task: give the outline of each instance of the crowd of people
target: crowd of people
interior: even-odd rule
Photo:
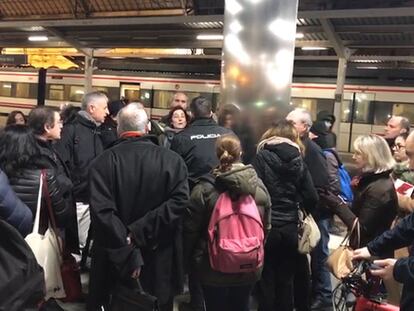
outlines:
[[[414,241],[414,199],[408,194],[396,191],[395,180],[414,185],[414,133],[409,135],[410,121],[400,116],[390,117],[383,136],[371,134],[359,136],[353,143],[353,157],[358,172],[347,186],[340,177],[339,170],[343,168],[336,146],[336,135],[332,131],[336,118],[327,111],[320,112],[313,123],[310,112],[301,108],[294,109],[286,117],[275,120],[258,140],[243,120],[241,110],[232,104],[221,107],[216,118],[210,101],[203,97],[193,98],[190,103],[186,94],[180,92],[173,95],[169,113],[158,122],[149,119],[143,105],[122,100],[110,102],[103,92],[93,92],[85,95],[80,108],[66,107],[62,112],[49,107],[36,107],[26,117],[20,111],[12,112],[0,134],[0,219],[12,225],[24,237],[32,231],[39,195],[39,184],[44,173],[47,193],[43,193],[43,201],[50,199],[53,215],[43,207],[40,216],[40,232],[46,232],[52,215],[55,220],[65,253],[75,254],[90,275],[87,310],[117,310],[111,307],[118,283],[132,289],[138,286],[137,279],[145,291],[156,298],[161,310],[172,310],[175,296],[182,293],[187,284],[191,300],[182,305],[182,310],[209,311],[249,311],[254,299],[260,311],[274,310],[291,311],[330,310],[332,303],[331,274],[326,264],[329,253],[328,247],[332,216],[339,217],[350,231],[358,223],[360,235],[351,237],[355,260],[379,257],[377,270],[372,273],[386,279],[394,279],[404,285],[400,306],[403,311],[414,310],[414,255],[407,252],[402,258],[394,258],[394,250],[411,245]],[[263,239],[242,239],[243,234],[251,229],[249,220],[239,223],[233,218],[239,240],[225,239],[223,248],[248,247],[257,252],[256,269],[249,265],[231,273],[215,264],[214,244],[219,238],[217,231],[210,239],[211,230],[220,226],[211,224],[224,199],[223,194],[228,196],[233,210],[241,204],[247,209],[254,206]],[[320,241],[308,255],[298,252],[299,225],[302,215],[301,210],[313,215],[320,232]],[[226,229],[225,235],[235,234]]]

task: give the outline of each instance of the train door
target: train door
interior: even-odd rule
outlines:
[[[123,98],[129,102],[139,102],[140,100],[140,84],[138,83],[122,83],[121,81],[120,88],[120,97]]]
[[[344,100],[342,103],[342,107],[340,129],[340,140],[339,151],[353,152],[353,142],[358,136],[378,132],[378,129],[374,128],[373,123],[375,93],[355,92],[351,93],[347,92],[344,95]]]

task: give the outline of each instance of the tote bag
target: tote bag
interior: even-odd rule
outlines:
[[[66,295],[64,289],[60,268],[62,263],[62,259],[60,251],[59,252],[61,246],[55,231],[49,226],[44,235],[39,234],[40,212],[41,208],[43,183],[45,182],[45,173],[42,169],[40,176],[39,185],[39,190],[37,204],[35,219],[32,233],[26,236],[25,240],[32,250],[39,265],[43,268],[44,272],[46,288],[45,300],[52,298],[64,298]]]
[[[347,234],[341,243],[339,247],[330,254],[327,260],[327,264],[330,271],[336,278],[341,279],[349,274],[353,269],[352,257],[353,255],[353,249],[349,245],[349,240],[354,231],[356,232],[358,246],[360,243],[360,226],[357,217],[353,224],[351,231],[347,233]]]
[[[315,248],[318,243],[320,239],[320,231],[312,215],[301,209],[299,209],[299,215],[298,238],[298,252],[302,254],[308,254]]]

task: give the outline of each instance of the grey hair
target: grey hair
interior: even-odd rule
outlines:
[[[128,131],[132,131],[145,132],[148,124],[148,117],[143,105],[135,102],[136,103],[131,103],[126,106],[120,110],[117,116],[118,120],[118,124],[117,131],[119,135],[123,133]]]
[[[310,113],[307,109],[303,108],[295,108],[295,109],[291,111],[288,115],[296,115],[299,117],[300,121],[307,125],[309,129],[312,126],[313,122],[312,123],[312,118]]]
[[[108,102],[108,98],[107,96],[104,92],[98,91],[94,91],[84,95],[83,99],[82,97],[81,109],[83,110],[87,110],[88,106],[96,100],[100,98],[105,98]]]
[[[402,119],[400,121],[401,129],[405,129],[407,134],[411,133],[410,132],[410,120],[407,118],[402,116],[398,116]]]

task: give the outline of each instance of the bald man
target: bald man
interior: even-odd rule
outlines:
[[[133,279],[139,276],[142,287],[147,292],[157,297],[161,311],[173,311],[173,299],[177,289],[181,287],[183,264],[180,260],[181,247],[180,221],[185,212],[189,197],[188,178],[186,166],[181,157],[172,151],[157,145],[157,140],[148,135],[148,117],[142,105],[137,103],[131,103],[118,112],[118,132],[120,139],[111,147],[105,151],[94,161],[90,170],[91,217],[95,235],[92,256],[88,310],[98,310],[103,305],[106,309],[113,286],[122,280],[127,286],[137,285]],[[110,310],[118,310],[119,306],[113,305]]]
[[[405,133],[409,133],[410,129],[410,122],[406,117],[398,116],[392,116],[388,121],[386,126],[384,129],[384,137],[387,141],[391,149],[394,145],[394,142],[397,136],[398,137],[400,134]]]

